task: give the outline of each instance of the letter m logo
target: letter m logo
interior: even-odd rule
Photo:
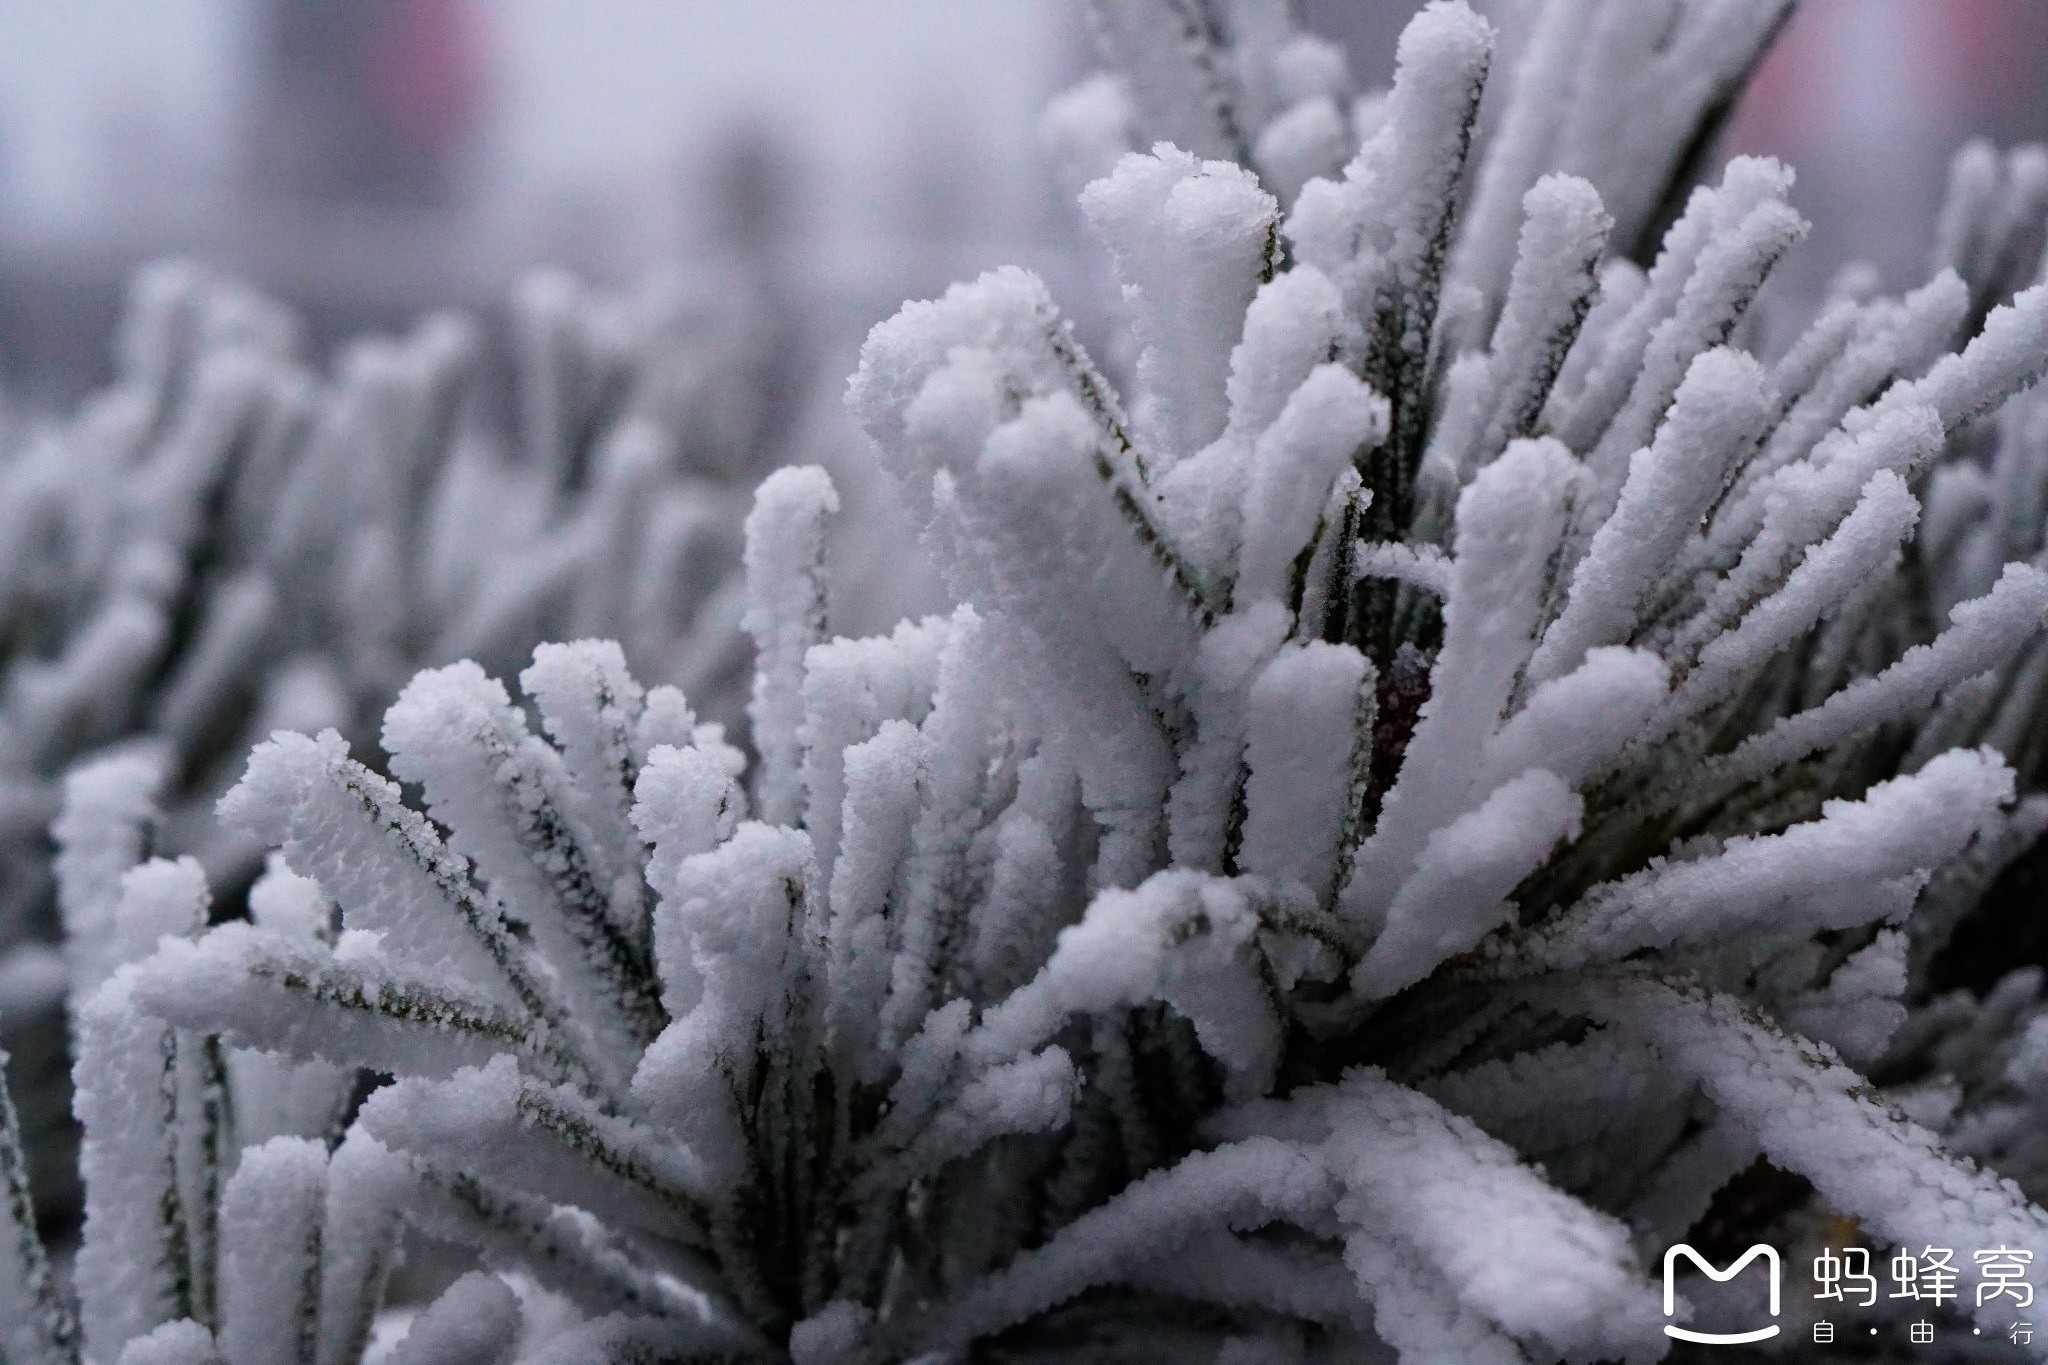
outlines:
[[[1772,1317],[1779,1316],[1781,1301],[1781,1270],[1779,1254],[1768,1244],[1754,1244],[1725,1270],[1717,1269],[1689,1245],[1676,1243],[1666,1251],[1663,1264],[1663,1311],[1668,1318],[1676,1312],[1675,1269],[1679,1256],[1688,1257],[1696,1268],[1714,1282],[1727,1282],[1760,1256],[1767,1262],[1769,1273],[1769,1310]],[[1690,1342],[1708,1344],[1742,1344],[1765,1340],[1777,1335],[1780,1329],[1776,1324],[1744,1332],[1719,1334],[1696,1332],[1668,1323],[1663,1330],[1669,1337]]]

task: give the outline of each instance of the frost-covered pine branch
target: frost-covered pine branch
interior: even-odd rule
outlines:
[[[2039,714],[2023,661],[2036,646],[2044,586],[2018,505],[2013,545],[1962,591],[1948,559],[1909,543],[1922,488],[1963,477],[1984,425],[2043,365],[2043,294],[2002,307],[1993,270],[1944,273],[1903,300],[1842,299],[1767,367],[1727,346],[1772,262],[1804,232],[1777,166],[1741,161],[1687,203],[1648,271],[1599,259],[1617,243],[1595,186],[1513,158],[1514,130],[1556,121],[1565,76],[1532,55],[1515,74],[1475,170],[1426,160],[1461,153],[1479,108],[1486,39],[1455,6],[1432,6],[1404,40],[1402,74],[1343,178],[1304,188],[1287,218],[1240,169],[1163,149],[1118,163],[1083,199],[1118,264],[1143,350],[1128,421],[1029,279],[989,276],[878,331],[855,394],[887,458],[931,499],[959,591],[1027,637],[1082,753],[1100,756],[1099,824],[1122,829],[1145,809],[1151,857],[1224,874],[1291,877],[1330,917],[1332,999],[1296,1003],[1302,1029],[1379,1041],[1337,1047],[1471,1107],[1501,1104],[1499,1067],[1530,1056],[1529,1096],[1481,1118],[1512,1138],[1525,1106],[1554,1106],[1520,1145],[1655,1247],[1683,1233],[1721,1183],[1763,1151],[1885,1236],[1933,1235],[1954,1207],[1886,1212],[1902,1177],[1994,1191],[1875,1108],[1860,1118],[1889,1157],[1843,1166],[1827,1156],[1828,1123],[1789,1137],[1760,1092],[1730,1084],[1706,1046],[1676,1086],[1649,1083],[1647,1017],[1594,1008],[1630,988],[1607,963],[1688,982],[1658,1006],[1708,1039],[1739,998],[1867,1065],[1882,1052],[1906,986],[1906,921],[1922,891],[1962,897],[2041,826],[1998,757],[1951,748],[1990,741],[2027,760],[1988,716]],[[1484,195],[1453,234],[1447,197],[1402,202],[1407,187],[1455,184],[1510,187],[1523,213],[1513,254],[1486,253]],[[1686,10],[1737,70],[1776,14],[1729,5]],[[1633,1094],[1605,1138],[1583,1134],[1582,1086],[1600,1076]],[[1600,7],[1546,6],[1525,51],[1569,62],[1561,26]],[[1165,570],[1083,554],[1117,524]],[[1258,669],[1274,704],[1272,783],[1261,783]],[[1372,386],[1340,419],[1330,358]],[[1227,372],[1194,420],[1178,386]],[[1273,486],[1310,491],[1293,518],[1267,511]],[[1244,764],[1193,761],[1216,730]],[[1812,1069],[1802,1045],[1782,1044],[1788,1081]],[[1248,649],[1259,611],[1276,597],[1284,614]],[[1578,1019],[1602,1024],[1599,1047],[1569,1043]],[[1592,981],[1563,995],[1537,984],[1560,974]],[[1210,691],[1229,639],[1231,691]],[[1684,1136],[1719,1107],[1707,1145]],[[1091,463],[1108,487],[1085,500]],[[1294,264],[1274,260],[1275,224]],[[1250,402],[1231,386],[1268,380]]]
[[[2033,1131],[2048,1089],[2038,1058],[2044,1014],[2039,969],[2028,965],[2011,970],[1978,995],[1963,990],[1931,995],[1921,984],[1960,922],[1974,918],[1979,938],[1995,942],[2023,929],[2013,919],[2034,913],[2026,901],[1986,894],[2009,863],[2038,851],[2048,824],[2048,799],[2036,794],[2020,803],[2006,829],[1929,884],[1913,923],[1910,959],[1913,1011],[1876,1067],[1890,1094],[1952,1146],[2014,1178],[2034,1199],[2048,1199],[2048,1167]],[[1926,521],[1902,587],[1914,612],[1903,623],[1911,635],[1986,591],[2008,560],[2044,563],[2044,406],[2039,388],[2015,398],[1964,434],[1926,483]],[[1954,271],[1967,284],[1969,304],[1959,329],[1967,333],[2041,269],[2047,160],[2038,146],[2002,153],[1975,142],[1958,153],[1952,166],[1949,195],[1936,230],[1932,267]],[[2024,791],[2039,793],[2048,774],[2043,722],[2048,663],[2038,640],[1946,694],[1930,722],[1915,736],[1908,763],[1953,743],[1990,742],[2010,757]],[[1921,671],[1934,673],[1935,651],[1918,651]],[[1987,620],[1971,634],[1988,642]]]
[[[940,1359],[1651,1360],[1667,1345],[1649,1264],[1761,1155],[1880,1240],[2048,1249],[2048,1216],[1967,1153],[2025,1162],[2026,1112],[1972,1149],[1940,1110],[2000,1036],[1990,1007],[1941,1080],[1887,1101],[1862,1076],[1896,1040],[1924,926],[2042,826],[1992,716],[2026,696],[2048,595],[2033,545],[1992,553],[1974,581],[1935,532],[1999,524],[1991,500],[1934,509],[2048,363],[2048,288],[1994,298],[2016,270],[1969,246],[1903,299],[1844,294],[1777,354],[1740,349],[1764,277],[1803,232],[1783,167],[1742,159],[1685,197],[1647,266],[1626,260],[1783,6],[1697,3],[1669,11],[1687,67],[1646,67],[1639,6],[1540,5],[1488,113],[1495,31],[1457,0],[1427,6],[1404,36],[1394,90],[1351,115],[1341,157],[1291,189],[1258,148],[1295,99],[1251,95],[1254,43],[1193,4],[1111,7],[1125,97],[1190,141],[1116,158],[1081,198],[1123,281],[1139,355],[1127,405],[1027,273],[997,271],[877,327],[849,393],[960,603],[877,639],[831,639],[820,551],[836,494],[814,469],[772,476],[747,522],[745,625],[756,643],[751,766],[670,687],[641,688],[616,645],[545,646],[512,694],[473,663],[420,673],[385,718],[386,779],[334,733],[261,745],[221,814],[278,852],[244,922],[198,931],[206,888],[190,863],[142,861],[119,819],[70,845],[106,921],[101,982],[79,1009],[89,1188],[80,1320],[92,1359],[358,1360],[399,1220],[477,1250],[483,1268],[414,1320],[416,1359],[872,1362]],[[1664,142],[1571,163],[1574,72],[1590,50],[1638,77]],[[318,1142],[364,1074],[382,1077],[336,1145]],[[1318,95],[1346,89],[1312,46]]]
[[[50,1128],[62,1110],[61,962],[47,945],[74,907],[52,904],[46,833],[64,770],[99,750],[131,744],[148,753],[160,817],[145,842],[198,856],[223,894],[237,899],[260,866],[260,848],[219,828],[210,807],[238,773],[249,745],[276,728],[372,734],[377,716],[418,666],[466,656],[513,667],[543,638],[613,635],[647,675],[682,682],[710,709],[735,716],[744,700],[745,653],[735,572],[746,489],[773,460],[767,410],[789,397],[769,391],[769,323],[746,298],[707,296],[664,280],[613,298],[546,274],[525,281],[513,301],[518,441],[501,449],[475,417],[475,329],[455,317],[431,318],[405,338],[356,341],[324,376],[295,358],[295,321],[275,303],[190,265],[171,262],[138,276],[117,348],[118,380],[69,420],[26,430],[0,468],[0,1036],[12,1047],[29,1153],[50,1208],[61,1204],[68,1152]],[[74,945],[91,943],[95,925],[66,922]]]

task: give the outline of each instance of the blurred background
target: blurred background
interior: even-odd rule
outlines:
[[[249,279],[303,311],[317,345],[363,329],[393,329],[430,306],[460,305],[489,320],[526,267],[555,262],[600,285],[623,285],[664,261],[703,273],[764,266],[802,299],[820,360],[841,363],[866,326],[909,297],[1004,260],[1094,280],[1036,142],[1043,100],[1089,65],[1081,0],[343,0],[0,0],[0,381],[19,403],[56,408],[103,382],[124,279],[139,262],[164,253],[191,254]],[[1790,267],[1794,281],[1821,279],[1848,255],[1870,258],[1894,284],[1917,277],[1950,150],[1972,133],[2012,142],[2048,133],[2048,8],[2033,0],[1807,0],[1735,119],[1728,149],[1779,153],[1800,169],[1798,200],[1818,227]],[[1346,43],[1366,84],[1385,81],[1408,0],[1306,0],[1311,25]]]
[[[749,6],[712,0],[0,0],[0,367],[12,392],[33,402],[67,403],[108,375],[107,343],[127,274],[161,253],[191,254],[243,276],[300,309],[318,341],[400,324],[433,306],[457,305],[489,315],[523,269],[552,262],[598,284],[624,284],[654,265],[681,261],[712,271],[766,258],[827,313],[883,317],[905,295],[1007,259],[1031,259],[1036,241],[1068,231],[1035,147],[1039,110],[1061,76],[1080,66],[1075,14],[1048,0],[784,0]]]

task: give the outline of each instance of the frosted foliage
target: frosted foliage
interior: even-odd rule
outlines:
[[[363,731],[415,667],[467,654],[514,668],[544,635],[615,634],[645,675],[697,684],[730,668],[734,622],[690,644],[691,617],[737,560],[733,481],[760,473],[758,391],[748,383],[770,321],[740,285],[723,299],[662,279],[622,297],[598,296],[554,275],[526,281],[514,301],[523,428],[510,450],[469,415],[478,341],[467,320],[434,316],[403,337],[354,343],[324,375],[299,358],[298,322],[273,302],[187,263],[163,263],[137,277],[120,340],[120,377],[69,421],[7,451],[0,472],[10,491],[0,579],[9,801],[55,809],[51,779],[80,754],[149,731],[168,795],[181,803],[218,795],[241,752],[272,725]],[[654,633],[629,598],[654,591],[676,615]],[[238,857],[225,845],[194,850],[221,873]],[[712,567],[711,581],[660,581]],[[0,920],[0,942],[21,932]]]
[[[1082,209],[1116,262],[1134,328],[1144,348],[1139,364],[1148,405],[1135,414],[1146,446],[1159,459],[1199,449],[1220,434],[1227,416],[1221,393],[1242,319],[1276,242],[1277,205],[1250,173],[1226,162],[1204,162],[1167,144],[1152,156],[1132,156],[1120,161],[1110,175],[1090,185],[1081,197]]]
[[[6,1201],[0,1209],[0,1324],[0,1357],[33,1365],[55,1365],[76,1356],[76,1331],[72,1312],[59,1289],[47,1253],[39,1240],[20,1140],[19,1122],[10,1096],[0,1086],[0,1197]],[[0,1067],[5,1065],[5,1054],[0,1052]]]
[[[81,1153],[82,1174],[88,1188],[84,1241],[79,1254],[85,1346],[95,1355],[113,1355],[130,1338],[186,1313],[190,1277],[174,1161],[175,1087],[173,1037],[161,1022],[141,1016],[133,1007],[132,980],[119,976],[100,987],[78,1021],[78,1086],[74,1102],[82,1125],[90,1129]]]
[[[1657,1260],[1713,1210],[1744,1236],[1799,1250],[1843,1217],[1892,1242],[2048,1250],[2048,1005],[2037,970],[1977,998],[1932,994],[1927,966],[1994,876],[2043,831],[2048,416],[2030,386],[2048,364],[2048,289],[2015,264],[2043,198],[2035,161],[1970,154],[1928,284],[1896,300],[1845,288],[1778,352],[1751,354],[1760,290],[1805,230],[1785,167],[1744,158],[1690,182],[1702,146],[1784,4],[1523,4],[1504,35],[1459,0],[1429,4],[1403,37],[1393,90],[1356,102],[1342,60],[1274,3],[1106,0],[1095,9],[1113,65],[1051,116],[1123,289],[1134,364],[1120,390],[1029,272],[1001,269],[873,329],[847,393],[954,603],[873,638],[834,638],[824,548],[839,495],[821,470],[781,471],[756,496],[732,615],[755,643],[750,757],[622,644],[543,645],[514,685],[490,658],[416,672],[380,733],[277,734],[254,750],[219,815],[271,860],[241,920],[210,926],[203,865],[145,858],[158,769],[138,750],[78,775],[62,825],[65,914],[97,940],[73,949],[88,1206],[77,1309],[91,1359],[362,1362],[374,1336],[390,1361],[1352,1361],[1653,1361],[1665,1355]],[[378,1326],[404,1227],[476,1252],[474,1272]],[[69,1361],[69,1306],[17,1216],[0,1292],[38,1307],[29,1350]],[[1799,1179],[1785,1198],[1745,1199],[1759,1159]]]
[[[75,1155],[64,1128],[62,987],[31,970],[60,922],[80,1000],[120,953],[94,920],[112,909],[112,892],[74,869],[75,901],[54,906],[46,830],[72,780],[135,795],[127,764],[151,767],[162,817],[132,832],[145,848],[194,854],[231,904],[261,869],[261,847],[211,817],[250,744],[277,728],[365,737],[416,668],[466,656],[515,670],[541,639],[612,636],[648,683],[683,683],[710,720],[742,721],[746,651],[736,582],[746,490],[778,458],[772,410],[793,402],[781,311],[743,274],[713,284],[661,276],[618,295],[595,294],[560,276],[538,276],[518,288],[511,309],[515,422],[502,434],[485,421],[479,328],[455,316],[428,317],[403,335],[355,340],[318,368],[307,359],[298,321],[277,304],[189,262],[165,262],[137,275],[117,341],[115,382],[66,418],[8,424],[0,446],[0,978],[12,983],[0,1040],[14,1049],[27,1155],[50,1211],[75,1210],[77,1190],[54,1178]],[[79,790],[57,843],[135,860],[91,831],[128,814]]]
[[[117,1365],[221,1365],[221,1359],[211,1332],[192,1319],[181,1319],[161,1326],[146,1335],[131,1339],[117,1358]]]
[[[1163,260],[1197,156],[1229,156],[1275,194],[1284,252],[1240,311],[1219,411],[1160,449],[1200,362],[1162,377],[1149,359],[1117,397],[1032,283],[1001,274],[908,309],[873,333],[849,398],[914,505],[929,508],[948,581],[1013,660],[1017,733],[1079,757],[1094,899],[1030,984],[981,1018],[1038,1045],[1058,1000],[1117,998],[1075,953],[1092,937],[1199,894],[1202,927],[1159,930],[1173,957],[1122,947],[1109,961],[1180,1019],[1232,1095],[1265,1081],[1264,1014],[1280,1001],[1282,1057],[1334,1037],[1408,1081],[1539,1050],[1600,1050],[1625,1071],[1649,1066],[1651,1045],[1585,1006],[1616,973],[1683,980],[1873,1063],[1902,1016],[1905,937],[1889,927],[2009,857],[2028,821],[2013,792],[2035,762],[2012,724],[2038,698],[2038,533],[1987,542],[1962,438],[1996,423],[1999,488],[2034,488],[2011,464],[2043,352],[2048,293],[1987,298],[1974,329],[1954,273],[1897,301],[1866,297],[1828,311],[1779,358],[1745,354],[1741,326],[1772,266],[1804,233],[1783,167],[1747,160],[1698,190],[1663,145],[1713,124],[1785,6],[1677,7],[1653,29],[1628,6],[1522,6],[1497,97],[1490,28],[1455,3],[1432,5],[1404,37],[1394,92],[1374,105],[1347,165],[1298,185],[1260,158],[1281,116],[1262,6],[1214,6],[1139,63],[1123,56],[1142,6],[1103,6],[1105,50],[1125,83],[1089,86],[1095,148],[1124,128],[1136,144],[1083,197],[1118,266],[1142,346],[1165,306],[1129,262],[1138,241]],[[1357,1233],[1328,1254],[1355,1276],[1381,1339],[1420,1358],[1659,1352],[1645,1305],[1537,1327],[1404,1248]],[[1761,1120],[1708,1086],[1727,1157],[1708,1159],[1663,1117],[1684,1101],[1668,1086],[1635,1085],[1616,1100],[1638,1117],[1548,1131],[1535,1149],[1567,1195],[1646,1233],[1680,1205],[1696,1211],[1756,1151]],[[1053,1272],[1061,1239],[1032,1254],[1033,1312],[1071,1295],[1159,1283],[1092,1248],[1110,1203],[1073,1224],[1075,1267]],[[1171,1110],[1139,1086],[1098,1139],[1174,1171]],[[1195,943],[1238,944],[1235,918],[1187,877],[1228,878],[1262,927],[1202,971],[1247,971],[1265,990],[1232,1007],[1228,975],[1191,976]],[[1092,1033],[1066,1046],[1084,1078],[1073,1121],[1082,1134],[1094,1086],[1127,1086],[1145,1051]],[[1870,1127],[1899,1165],[1941,1181],[1923,1141],[1887,1120]],[[1184,269],[1179,317],[1235,298],[1235,280]],[[1947,486],[1942,542],[1905,572],[1928,492]],[[1821,1145],[1762,1145],[1827,1193],[1835,1188]],[[1931,596],[1946,628],[1901,631],[1889,603]],[[1960,222],[1948,231],[1966,281],[1995,270]],[[1600,120],[1590,90],[1627,87],[1635,114]],[[1026,446],[1038,452],[1029,504],[1005,482]],[[1225,1213],[1210,1225],[1237,1230],[1289,1215]],[[1612,1236],[1624,1283],[1645,1247]],[[1090,781],[1088,758],[1118,753],[1118,773]],[[1590,1345],[1595,1320],[1634,1340]],[[1102,544],[1113,525],[1145,559]],[[2003,212],[2026,205],[2022,165]],[[1070,148],[1085,105],[1062,111]],[[1195,127],[1179,148],[1137,149]],[[1145,9],[1163,33],[1180,9]],[[1333,1196],[1321,1236],[1346,1217]],[[1080,616],[1047,600],[1103,604]]]
[[[394,1365],[490,1365],[510,1359],[521,1323],[520,1303],[510,1288],[498,1277],[472,1272],[453,1283],[432,1305],[414,1319],[387,1359]]]
[[[324,1209],[327,1154],[322,1144],[301,1138],[281,1137],[245,1150],[220,1199],[222,1297],[219,1334],[225,1365],[254,1365],[258,1362],[311,1361],[315,1351],[319,1300],[319,1236]]]

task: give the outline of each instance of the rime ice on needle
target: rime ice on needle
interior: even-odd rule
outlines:
[[[1127,403],[1025,271],[996,271],[876,327],[849,392],[959,605],[871,640],[828,639],[819,544],[836,495],[815,470],[777,475],[748,519],[746,626],[758,643],[753,767],[673,689],[640,687],[616,645],[547,646],[511,693],[473,664],[418,674],[385,721],[393,784],[332,735],[262,745],[222,813],[277,849],[252,922],[194,933],[204,890],[184,864],[134,861],[120,800],[67,822],[80,921],[122,926],[81,1015],[92,1194],[83,1323],[94,1358],[356,1361],[402,1217],[516,1279],[463,1279],[417,1317],[397,1359],[875,1362],[957,1358],[1490,1361],[1656,1359],[1666,1347],[1647,1264],[1761,1154],[1886,1239],[1981,1237],[2048,1257],[2048,1217],[1964,1154],[2007,1156],[2037,1179],[2038,980],[1900,1022],[1910,975],[1997,866],[2048,824],[2033,798],[2048,580],[2040,568],[2041,399],[2023,393],[2048,363],[2048,286],[2007,292],[2022,231],[1981,205],[2033,211],[2028,166],[1965,166],[1932,283],[1900,300],[1845,294],[1775,358],[1738,348],[1771,264],[1804,233],[1783,167],[1744,159],[1694,188],[1683,163],[1784,11],[1784,3],[1534,4],[1506,42],[1459,0],[1431,3],[1407,31],[1392,92],[1351,105],[1342,65],[1271,6],[1103,0],[1102,34],[1124,71],[1063,102],[1053,122],[1073,149],[1136,147],[1100,166],[1083,205],[1125,283],[1141,358]],[[306,1099],[243,1131],[243,1078],[277,1074],[307,1098],[355,1084],[351,1065],[388,1074],[335,1147],[311,1141],[340,1111]],[[1888,1105],[1858,1075],[1891,1048],[1949,1068]],[[42,1296],[29,1238],[7,1293]],[[47,1359],[64,1359],[62,1305],[40,1315]]]

